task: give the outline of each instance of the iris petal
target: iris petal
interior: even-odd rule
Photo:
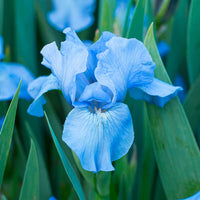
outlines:
[[[47,45],[43,48],[41,52],[44,58],[42,64],[51,69],[52,73],[57,77],[60,85],[61,85],[61,89],[67,101],[71,104],[72,104],[75,99],[76,91],[76,76],[86,71],[87,67],[86,64],[87,66],[88,51],[84,44],[83,43],[78,41],[75,32],[68,28],[65,33],[66,33],[67,40],[61,43],[61,47],[60,52],[58,49],[55,43],[55,42]]]
[[[95,9],[95,0],[83,0],[85,1],[79,0],[54,0],[52,1],[54,9],[54,10],[48,13],[47,18],[50,24],[55,28],[60,31],[61,31],[65,30],[63,29],[70,26],[71,27],[75,30],[77,31],[81,31],[87,28],[92,24],[94,20],[93,13]]]
[[[47,92],[51,90],[60,89],[60,87],[57,78],[53,75],[52,74],[48,76],[43,76],[36,79],[29,85],[28,91],[32,98],[34,98],[34,100],[30,106],[29,105],[28,112],[29,114],[40,117],[44,115],[43,110],[43,106],[46,102],[46,101],[42,95]]]
[[[106,44],[108,50],[97,55],[99,60],[98,65],[95,71],[95,76],[97,80],[101,84],[106,86],[111,89],[114,95],[113,102],[122,101],[125,97],[127,90],[132,87],[139,86],[144,84],[149,83],[153,80],[154,72],[155,65],[150,55],[144,45],[139,41],[135,39],[128,39],[117,37],[112,37]]]
[[[111,102],[111,97],[107,92],[103,90],[104,88],[97,82],[91,84],[86,86],[82,94],[79,99],[79,102],[88,102],[95,101],[100,102],[107,103]]]
[[[128,106],[122,103],[117,103],[117,104],[105,112],[102,113],[97,111],[96,113],[91,112],[86,108],[75,108],[70,112],[65,121],[62,139],[77,155],[79,157],[82,167],[86,170],[95,172],[102,171],[109,171],[114,170],[111,162],[118,159],[127,153],[133,141],[134,137],[132,120],[130,112]]]
[[[3,48],[3,39],[0,35],[0,59],[1,61],[4,57]]]
[[[0,93],[0,100],[11,100],[13,97],[16,91],[19,84],[20,80],[22,80],[19,97],[24,99],[29,100],[31,99],[30,95],[29,95],[27,90],[28,86],[28,84],[34,80],[34,76],[32,75],[30,71],[29,71],[22,65],[15,63],[11,63],[1,62],[0,65],[0,84],[1,88]]]
[[[178,91],[180,91],[183,89],[180,87],[175,87],[164,82],[158,79],[154,78],[152,82],[152,83],[141,86],[135,87],[130,89],[130,96],[135,99],[140,100],[146,100],[147,102],[156,104],[158,106],[162,107],[172,98],[176,96],[177,96]]]
[[[158,50],[161,57],[163,58],[164,57],[169,53],[170,49],[169,45],[164,41],[160,41],[157,45]]]

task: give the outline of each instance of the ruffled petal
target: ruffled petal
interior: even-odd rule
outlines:
[[[55,42],[45,46],[42,50],[41,52],[44,58],[42,64],[43,64],[49,68],[50,68],[52,72],[57,78],[61,87],[61,89],[67,101],[71,104],[72,104],[75,99],[76,93],[76,76],[86,71],[87,67],[88,52],[87,48],[78,38],[75,32],[70,28],[69,28],[65,30],[65,32],[67,39],[63,42],[61,43],[61,47],[60,52],[58,49],[55,43]]]
[[[1,88],[0,93],[0,100],[11,100],[15,94],[15,93],[20,82],[21,79],[22,81],[21,87],[20,89],[19,98],[24,98],[22,99],[30,100],[31,98],[27,91],[28,85],[28,84],[34,80],[34,77],[31,72],[22,65],[15,63],[11,63],[1,62],[0,65],[0,84]]]
[[[5,56],[3,52],[4,52],[3,44],[4,46],[3,41],[3,39],[0,35],[0,60],[2,60]]]
[[[95,9],[95,0],[83,0],[85,1],[79,0],[74,1],[72,0],[54,0],[52,1],[53,5],[53,11],[49,12],[47,16],[47,18],[50,24],[55,28],[60,31],[62,31],[67,27],[71,26],[74,30],[78,31],[81,31],[87,28],[92,24],[94,20],[93,13]]]
[[[91,84],[86,86],[83,92],[78,100],[79,104],[82,103],[80,104],[87,105],[91,105],[89,104],[94,102],[92,101],[95,101],[99,103],[104,103],[102,104],[110,103],[111,101],[111,97],[105,88],[97,82]]]
[[[132,87],[139,86],[149,83],[153,80],[155,65],[149,53],[143,44],[139,41],[135,39],[127,39],[119,37],[113,37],[105,44],[108,48],[107,50],[97,55],[99,60],[98,65],[95,71],[95,76],[97,80],[101,84],[106,86],[111,89],[114,95],[113,102],[122,101],[125,97],[127,90]]]
[[[95,172],[102,171],[108,171],[115,170],[111,162],[120,158],[127,153],[129,149],[133,142],[134,137],[132,120],[130,112],[128,106],[122,103],[118,103],[108,110],[104,112],[98,112],[94,113],[88,110],[88,108],[75,108],[70,112],[65,121],[62,139],[77,155],[79,157],[82,167],[86,170]]]
[[[43,76],[36,79],[29,85],[28,90],[29,93],[34,100],[30,106],[29,107],[27,112],[32,115],[39,117],[41,117],[44,115],[43,110],[43,106],[46,102],[46,101],[42,95],[47,92],[51,90],[61,89],[60,88],[57,78],[53,75],[52,74],[48,76]]]
[[[163,107],[168,101],[176,96],[177,96],[178,91],[180,91],[183,89],[180,87],[175,87],[164,82],[158,79],[154,78],[152,82],[153,83],[142,85],[144,86],[135,87],[130,89],[130,96],[135,99],[140,100],[146,100],[147,102],[156,104],[158,106]]]

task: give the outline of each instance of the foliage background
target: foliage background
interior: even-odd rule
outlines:
[[[200,144],[200,131],[199,127],[200,113],[200,62],[199,58],[200,52],[200,14],[199,10],[200,4],[199,0],[160,1],[138,0],[136,4],[136,9],[129,28],[125,27],[122,36],[130,38],[135,37],[144,42],[156,65],[155,76],[167,82],[174,82],[178,74],[184,78],[187,88],[187,94],[182,105],[177,97],[172,100],[162,109],[146,103],[134,101],[127,96],[126,101],[131,111],[134,122],[135,142],[127,155],[114,163],[116,170],[112,172],[101,172],[94,174],[84,171],[75,155],[71,151],[61,140],[62,128],[65,118],[71,109],[59,92],[54,91],[45,96],[48,102],[45,108],[46,118],[37,118],[30,116],[26,113],[27,108],[30,103],[24,100],[18,100],[19,89],[11,102],[0,102],[0,116],[7,114],[0,135],[0,199],[49,199],[52,195],[59,199],[108,199],[163,200],[167,199],[171,200],[185,198],[192,195],[200,190],[200,154],[198,145]],[[39,52],[45,44],[55,41],[59,44],[64,38],[63,34],[53,29],[46,20],[46,14],[51,8],[51,2],[47,0],[0,0],[0,33],[5,41],[6,62],[16,61],[23,64],[33,72],[35,76],[48,74],[48,70],[41,66],[41,56]],[[95,14],[95,23],[88,29],[78,34],[82,40],[92,40],[98,38],[102,31],[108,30],[115,33],[114,9],[115,11],[116,0],[102,0],[97,3]],[[156,42],[165,39],[170,45],[170,52],[164,59],[164,66],[156,47]],[[145,15],[147,16],[147,25],[143,26]],[[150,25],[154,20],[154,28]],[[99,34],[94,32],[98,28]]]

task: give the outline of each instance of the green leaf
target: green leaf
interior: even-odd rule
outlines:
[[[158,23],[160,23],[167,10],[170,3],[170,0],[166,0],[162,1],[162,3],[158,12],[156,16],[155,22],[156,21]]]
[[[98,194],[102,197],[108,197],[110,193],[110,188],[111,176],[111,172],[103,172],[101,171],[97,173],[96,176],[96,187]]]
[[[3,24],[4,18],[4,0],[1,0],[0,3],[0,35],[2,35],[3,31],[3,26],[4,22]]]
[[[187,116],[191,126],[195,134],[196,134],[199,128],[200,122],[200,95],[197,94],[200,94],[200,74],[190,89],[185,100],[183,105]]]
[[[127,37],[130,38],[136,38],[141,41],[143,41],[143,34],[144,20],[145,8],[145,4],[146,0],[139,0],[136,6],[134,13],[134,15],[131,21],[130,27],[128,31]]]
[[[139,177],[136,182],[137,192],[137,199],[141,199],[150,200],[152,199],[152,194],[154,186],[156,171],[157,170],[154,152],[153,151],[153,147],[151,139],[151,135],[150,128],[148,121],[148,114],[146,109],[144,107],[144,121],[143,140],[143,147],[141,155],[141,159],[139,163],[138,164],[138,175]]]
[[[4,172],[8,156],[11,142],[13,133],[14,126],[16,113],[18,102],[19,93],[21,84],[21,81],[20,83],[17,90],[15,95],[10,105],[5,118],[0,134],[0,189],[2,183]]]
[[[82,189],[81,185],[75,172],[67,158],[58,141],[51,126],[47,116],[45,112],[45,115],[53,140],[59,155],[61,159],[62,163],[69,178],[78,196],[81,200],[85,200],[85,196]]]
[[[15,28],[15,32],[14,30],[15,36],[15,45],[12,46],[15,50],[16,61],[20,63],[25,65],[27,67],[35,74],[37,74],[36,49],[36,26],[35,22],[34,5],[34,0],[14,0],[14,11],[15,17],[14,15]]]
[[[154,19],[153,9],[152,5],[152,1],[150,0],[146,0],[146,7],[147,21],[147,30],[153,21]]]
[[[92,188],[95,188],[95,174],[91,172],[84,170],[81,165],[80,161],[77,155],[73,152],[72,152],[74,159],[79,170],[83,176],[85,180],[89,183]]]
[[[39,200],[39,174],[38,161],[36,149],[33,140],[31,140],[31,144],[30,151],[28,158],[27,165],[26,163],[26,168],[24,177],[21,191],[20,195],[19,200],[29,200],[27,199],[34,200]]]
[[[7,200],[7,198],[3,195],[0,194],[0,200]]]
[[[188,66],[189,79],[191,86],[192,84],[200,73],[200,61],[199,57],[200,53],[200,36],[199,38],[200,32],[200,27],[199,23],[200,19],[200,11],[199,13],[200,1],[198,0],[192,0],[191,2],[189,14],[188,25],[188,35],[187,46],[188,46],[187,50]]]
[[[99,17],[98,26],[100,34],[104,31],[108,31],[113,32],[114,13],[116,4],[116,0],[102,0],[100,1],[99,2]]]
[[[59,43],[64,40],[64,34],[55,30],[54,28],[50,26],[47,20],[46,16],[48,11],[50,11],[47,7],[47,2],[43,0],[36,0],[35,3],[35,8],[36,16],[38,23],[39,29],[42,39],[42,41],[46,44],[55,41],[59,42]]]
[[[40,199],[48,199],[52,194],[50,182],[46,165],[44,159],[44,157],[42,153],[41,148],[39,145],[35,135],[33,131],[27,121],[24,122],[26,129],[26,130],[29,135],[32,139],[35,145],[35,148],[38,156],[39,174],[40,191],[39,195]]]
[[[185,198],[192,195],[198,191],[199,191],[200,179],[200,172],[199,168],[200,164],[200,153],[188,121],[186,117],[183,109],[178,99],[179,98],[174,98],[164,106],[164,108],[157,107],[156,105],[146,104],[150,126],[154,150],[157,163],[163,187],[165,191],[167,198],[170,200]],[[162,62],[157,49],[154,37],[153,30],[153,26],[152,24],[149,30],[145,39],[145,44],[151,55],[153,59],[156,64],[155,76],[160,79],[169,83],[170,81]]]
[[[125,37],[126,37],[126,35],[128,27],[130,15],[130,12],[132,4],[132,0],[129,0],[128,5],[126,12],[125,21],[124,23],[122,36]]]
[[[171,79],[174,80],[174,79],[178,72],[180,73],[180,71],[185,72],[187,71],[186,66],[186,35],[187,31],[188,11],[188,0],[180,0],[178,6],[177,10],[174,16],[174,19],[172,29],[170,45],[170,51],[168,55],[166,64],[167,70]]]

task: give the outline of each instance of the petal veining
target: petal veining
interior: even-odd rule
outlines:
[[[135,87],[130,89],[130,96],[135,99],[140,100],[146,100],[147,102],[156,104],[158,106],[163,107],[168,101],[176,96],[177,96],[178,91],[180,91],[183,89],[180,87],[176,87],[167,83],[164,82],[158,79],[154,78],[152,82],[150,84],[146,84],[142,86]]]
[[[132,120],[130,112],[128,106],[122,103],[117,103],[117,104],[105,112],[95,112],[97,113],[90,112],[88,108],[75,108],[70,112],[65,121],[62,139],[77,155],[79,157],[82,167],[86,170],[95,172],[102,171],[109,171],[114,170],[111,162],[118,159],[127,153],[130,147],[133,142],[134,137]]]
[[[88,52],[87,48],[78,38],[74,31],[73,31],[69,28],[65,30],[66,37],[67,39],[63,42],[61,43],[61,47],[60,52],[58,49],[54,41],[53,43],[47,45],[43,48],[41,52],[44,58],[42,64],[51,69],[52,72],[57,78],[61,87],[61,89],[68,103],[72,104],[75,99],[77,86],[76,81],[76,76],[86,71],[87,70],[87,66]]]
[[[95,71],[95,76],[97,80],[101,84],[106,86],[111,89],[114,95],[113,102],[122,101],[125,97],[126,93],[129,88],[149,83],[153,80],[155,65],[148,51],[143,44],[139,41],[135,39],[127,39],[119,37],[113,37],[105,44],[108,48],[107,50],[97,55],[99,60],[98,65]]]

